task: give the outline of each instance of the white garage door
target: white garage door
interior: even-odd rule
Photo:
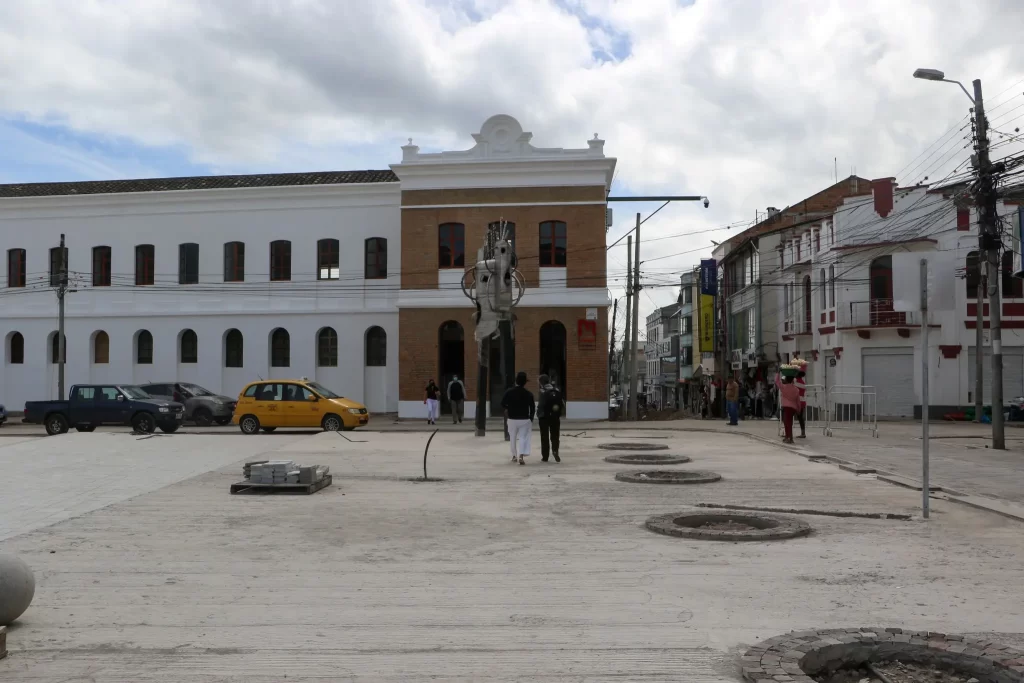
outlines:
[[[877,415],[881,417],[913,417],[917,398],[914,386],[914,350],[908,347],[862,349],[862,376],[864,385],[874,387],[876,394]]]
[[[1009,347],[1003,346],[1003,394],[1004,402],[1020,396],[1024,395],[1024,347]],[[992,378],[991,349],[986,346],[983,357],[983,401],[987,404],[991,399],[991,382]],[[970,347],[968,353],[968,390],[972,403],[975,383],[976,369],[976,347]]]

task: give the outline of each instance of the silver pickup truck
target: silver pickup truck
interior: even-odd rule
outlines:
[[[230,422],[237,401],[233,398],[217,395],[198,385],[181,382],[171,382],[169,383],[148,383],[140,386],[143,390],[151,396],[163,398],[185,404],[185,421],[191,421],[201,426],[208,426],[214,423],[224,426]]]

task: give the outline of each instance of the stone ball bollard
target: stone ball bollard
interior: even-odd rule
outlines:
[[[29,606],[34,596],[35,586],[34,574],[27,564],[19,558],[13,555],[0,553],[0,627],[9,625],[21,616]]]

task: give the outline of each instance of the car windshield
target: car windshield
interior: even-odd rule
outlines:
[[[187,392],[195,396],[214,396],[215,394],[198,385],[190,384],[181,384],[180,386]]]
[[[315,382],[308,382],[307,386],[322,397],[329,399],[336,399],[343,398],[342,396],[338,395],[319,384]]]
[[[118,388],[127,398],[131,399],[140,400],[154,398],[137,386],[119,386]]]

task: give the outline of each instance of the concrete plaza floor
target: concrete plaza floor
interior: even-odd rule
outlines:
[[[1009,643],[1024,638],[1023,526],[1013,520],[936,499],[930,521],[917,517],[921,494],[850,473],[736,434],[634,431],[628,437],[648,437],[694,459],[672,469],[712,470],[724,475],[721,482],[690,487],[615,482],[614,473],[635,467],[605,463],[598,443],[625,440],[607,430],[564,439],[561,463],[512,465],[499,433],[480,440],[465,432],[440,432],[432,443],[428,474],[446,481],[424,484],[405,479],[422,475],[423,433],[371,433],[255,436],[178,435],[147,439],[99,433],[0,443],[0,463],[6,474],[19,467],[55,474],[19,479],[17,495],[27,506],[37,496],[50,496],[45,520],[26,514],[0,541],[0,551],[18,554],[36,570],[35,603],[8,632],[9,658],[0,661],[2,681],[515,681],[738,681],[738,654],[749,644],[794,629],[888,625],[956,633],[996,633]],[[798,515],[816,529],[810,537],[769,543],[699,542],[656,535],[642,528],[647,516],[691,509],[697,503],[911,514],[909,521]],[[241,462],[269,455],[331,466],[334,485],[312,496],[230,496],[227,487],[241,478]],[[83,507],[78,484],[88,482],[96,505]],[[62,509],[55,490],[73,502]]]

